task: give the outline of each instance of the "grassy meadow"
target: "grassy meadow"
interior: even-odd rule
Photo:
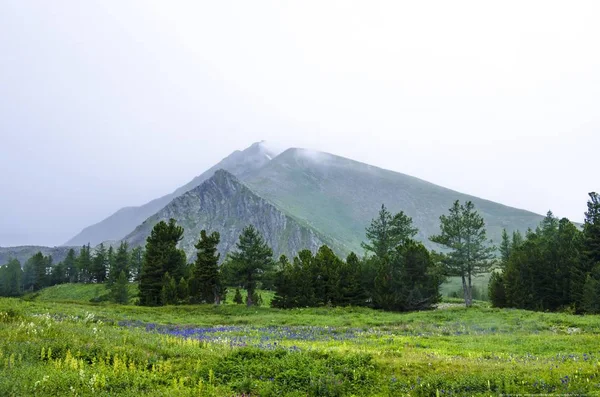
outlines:
[[[211,305],[172,306],[153,308],[89,302],[98,296],[95,286],[60,285],[22,299],[0,298],[0,396],[106,395],[197,396],[482,396],[505,394],[547,394],[600,395],[600,317],[494,309],[481,302],[469,310],[456,303],[443,302],[437,310],[427,312],[393,313],[360,308],[316,308],[281,310],[266,307],[252,308],[230,304],[215,307]],[[272,298],[263,292],[265,302]]]

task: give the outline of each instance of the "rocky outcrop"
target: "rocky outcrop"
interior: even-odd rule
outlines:
[[[223,259],[226,254],[234,249],[243,228],[249,225],[256,227],[274,252],[275,257],[284,254],[292,256],[302,249],[309,249],[315,251],[323,244],[332,244],[327,239],[308,227],[301,224],[253,192],[232,174],[224,170],[218,170],[212,177],[199,186],[176,198],[156,214],[148,219],[124,239],[132,246],[143,246],[153,227],[160,221],[168,221],[171,217],[186,230],[180,246],[191,260],[197,251],[194,247],[198,240],[202,229],[220,232],[221,241],[218,247]]]
[[[81,246],[89,243],[93,246],[105,241],[121,239],[150,217],[159,211],[174,199],[198,186],[211,177],[219,169],[224,169],[242,178],[247,174],[265,165],[277,154],[263,142],[258,142],[242,151],[237,150],[206,171],[172,193],[158,198],[140,206],[122,208],[107,218],[96,224],[88,227],[64,244],[68,246]]]

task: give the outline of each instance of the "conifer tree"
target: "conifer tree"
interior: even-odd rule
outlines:
[[[0,296],[18,296],[22,294],[23,290],[23,273],[20,262],[16,259],[10,259],[7,265],[0,267]]]
[[[52,269],[50,277],[50,285],[58,285],[63,283],[68,282],[68,280],[66,274],[66,268],[64,263],[62,262],[57,263]]]
[[[94,253],[92,261],[91,276],[92,281],[97,283],[101,283],[105,281],[106,276],[107,272],[108,259],[107,254],[107,250],[102,242],[97,248]]]
[[[446,259],[446,265],[447,275],[461,277],[465,304],[469,308],[472,304],[472,280],[476,275],[488,272],[492,264],[494,247],[487,241],[484,221],[480,214],[476,211],[472,202],[468,201],[462,206],[457,199],[450,209],[449,214],[440,216],[440,234],[429,239],[451,250]]]
[[[129,268],[130,256],[128,252],[128,246],[127,242],[121,242],[118,248],[111,265],[108,281],[109,285],[114,283],[120,276],[122,271],[128,281],[130,277]]]
[[[328,246],[323,245],[318,250],[314,258],[312,270],[313,269],[312,280],[315,296],[319,304],[324,305],[338,305],[342,300],[339,282],[340,280],[340,273],[342,266],[342,262]]]
[[[293,270],[292,266],[285,255],[281,255],[277,264],[277,269],[275,273],[274,280],[275,294],[271,302],[271,307],[282,308],[290,308],[294,307],[295,289]],[[242,299],[240,294],[240,301]],[[237,291],[236,296],[237,298]]]
[[[143,251],[142,247],[136,247],[132,249],[130,257],[130,274],[131,278],[135,281],[139,281],[139,279],[141,272],[143,261]]]
[[[92,258],[91,253],[90,244],[82,246],[77,259],[77,263],[79,278],[79,282],[87,283],[91,282],[93,277],[91,269],[92,267]]]
[[[73,283],[78,282],[78,275],[77,260],[76,255],[74,249],[69,249],[69,250],[65,259],[63,262],[65,268],[65,272],[66,282]]]
[[[509,238],[509,236],[506,230],[507,229],[503,229],[502,234],[502,238],[501,243],[499,247],[500,255],[500,265],[502,269],[504,269],[509,259],[512,245],[512,243]]]
[[[187,302],[190,297],[189,284],[185,278],[181,277],[178,284],[177,285],[177,292],[178,300],[181,302]]]
[[[377,217],[373,219],[370,225],[366,230],[367,242],[362,243],[362,247],[367,251],[375,255],[379,258],[383,258],[389,255],[403,240],[412,238],[417,234],[418,230],[413,226],[412,219],[406,215],[402,211],[395,215],[392,215],[383,204]]]
[[[357,255],[352,251],[348,256],[346,260],[342,265],[340,273],[340,289],[341,301],[339,302],[341,305],[364,306],[367,300],[367,294],[363,286],[361,278],[362,272],[361,262]]]
[[[182,238],[184,231],[182,227],[176,225],[175,220],[171,219],[168,224],[163,221],[156,224],[147,240],[145,254],[143,257],[143,263],[140,276],[139,297],[139,305],[152,306],[159,305],[166,300],[161,299],[161,292],[163,289],[163,275],[168,272],[170,276],[173,275],[178,279],[184,275],[186,258],[183,250],[178,249],[177,245]],[[170,291],[165,291],[167,294],[164,298],[171,303]],[[176,296],[176,287],[174,295]]]
[[[160,296],[162,306],[163,305],[171,305],[177,303],[177,287],[174,279],[170,275],[167,271],[162,278],[162,284]]]
[[[195,301],[199,302],[219,304],[223,290],[218,263],[220,255],[217,250],[220,239],[218,231],[208,235],[206,231],[202,229],[199,241],[195,246],[197,250],[197,256],[193,270],[194,284],[192,294]]]
[[[272,249],[266,243],[255,227],[251,225],[244,228],[236,246],[236,250],[230,254],[230,260],[233,266],[232,267],[237,280],[244,286],[248,293],[247,306],[252,306],[253,302],[254,294],[257,284],[261,279],[262,275],[272,267]]]
[[[114,281],[110,287],[112,301],[119,304],[127,304],[129,300],[128,285],[128,280],[126,275],[124,271],[120,271],[119,275]]]
[[[51,257],[45,257],[41,252],[37,252],[28,260],[27,267],[31,269],[31,288],[36,291],[48,286],[47,268],[51,266]]]
[[[501,308],[506,307],[507,303],[506,294],[503,275],[497,272],[492,272],[488,285],[488,295],[493,307]]]

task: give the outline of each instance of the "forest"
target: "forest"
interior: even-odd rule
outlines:
[[[486,237],[485,222],[471,202],[455,202],[445,215],[441,215],[439,234],[430,238],[440,249],[431,251],[414,239],[418,231],[410,218],[402,212],[391,214],[384,205],[366,229],[363,256],[352,253],[342,259],[325,244],[316,253],[303,249],[294,257],[273,258],[273,252],[253,225],[248,225],[239,237],[235,251],[222,259],[218,253],[219,233],[202,230],[199,236],[195,261],[187,263],[185,253],[177,247],[184,230],[174,219],[156,224],[143,247],[130,248],[126,243],[106,247],[103,243],[93,249],[89,244],[76,251],[71,249],[64,261],[54,264],[51,256],[36,253],[22,266],[15,258],[0,268],[0,295],[10,297],[36,292],[46,287],[67,283],[90,283],[104,286],[106,292],[95,299],[123,304],[133,302],[143,306],[179,305],[204,303],[219,304],[225,301],[227,294],[233,294],[235,303],[256,306],[264,304],[258,289],[275,292],[270,304],[274,308],[361,306],[390,311],[408,311],[432,309],[441,301],[440,286],[448,276],[461,279],[464,304],[468,307],[473,304],[473,279],[482,274],[491,274],[488,291],[493,307],[507,307],[541,311],[564,311],[572,313],[600,313],[600,196],[592,191],[589,195],[584,223],[581,228],[565,218],[559,220],[550,212],[535,230],[504,232],[500,246],[494,247]],[[131,282],[139,285],[139,296],[131,296],[128,286]]]

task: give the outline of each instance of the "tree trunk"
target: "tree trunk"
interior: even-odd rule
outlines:
[[[472,280],[470,272],[468,275],[468,296],[467,307],[471,307],[472,305]]]
[[[470,306],[469,301],[469,289],[467,284],[466,279],[464,275],[462,275],[463,294],[464,299],[466,307],[468,307]]]
[[[247,295],[247,307],[249,307],[253,305],[252,298],[253,291],[252,291],[249,289],[248,288]]]

